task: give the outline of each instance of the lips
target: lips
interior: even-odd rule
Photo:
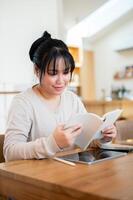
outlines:
[[[58,91],[65,89],[64,88],[64,86],[54,86],[54,89]]]

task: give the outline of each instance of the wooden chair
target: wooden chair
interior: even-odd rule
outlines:
[[[4,134],[0,134],[0,163],[5,161],[3,153],[3,150],[4,138],[5,137]],[[2,196],[0,193],[0,200],[14,200],[14,198],[10,197],[8,197]]]
[[[118,135],[116,139],[118,140],[122,140],[133,139],[133,120],[118,120],[117,122],[116,120],[115,126],[116,124],[117,134],[118,132],[117,136]]]
[[[3,149],[4,139],[4,134],[0,134],[0,163],[5,161],[3,153]]]

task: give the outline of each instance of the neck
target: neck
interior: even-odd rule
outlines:
[[[39,96],[40,94],[40,97],[44,100],[45,104],[46,106],[47,104],[48,109],[52,111],[53,112],[57,111],[58,108],[60,104],[61,100],[61,96],[60,95],[56,96],[58,95],[51,96],[53,95],[46,94],[48,93],[44,91],[41,86],[37,85],[34,89]]]

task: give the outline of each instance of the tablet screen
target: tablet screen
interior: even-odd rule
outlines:
[[[61,158],[69,161],[82,163],[87,164],[91,164],[106,160],[107,160],[119,157],[126,155],[128,154],[124,152],[114,151],[109,150],[97,149],[92,149],[94,150],[89,150],[82,152],[77,153],[64,156],[60,157]]]

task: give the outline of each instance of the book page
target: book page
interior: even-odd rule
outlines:
[[[93,141],[95,139],[101,139],[103,137],[101,133],[101,131],[102,131],[106,128],[114,124],[117,119],[118,119],[121,114],[123,110],[119,109],[115,109],[117,110],[111,111],[109,112],[104,115],[102,119],[102,123],[99,127],[95,133],[92,137],[90,141],[88,141],[88,143],[85,147],[84,145],[84,150],[87,148],[91,141]]]
[[[98,131],[101,131],[115,123],[115,122],[121,114],[122,112],[122,110],[121,109],[117,109],[113,111],[111,111],[109,112],[104,115],[103,118],[104,123],[103,123],[101,127],[100,125],[100,129],[99,127]]]
[[[93,113],[77,114],[73,115],[66,124],[65,128],[67,128],[75,125],[81,123],[83,128],[82,133],[78,136],[77,137],[75,141],[75,144],[80,147],[80,148],[85,150],[92,141],[92,140],[96,139],[100,139],[103,137],[101,133],[101,131],[110,126],[115,122],[122,112],[122,110],[118,109],[113,111],[112,111],[105,114],[102,118],[97,115]]]
[[[78,123],[82,124],[83,129],[81,134],[76,138],[75,143],[77,145],[82,149],[84,149],[84,147],[88,146],[88,142],[90,141],[90,143],[92,138],[93,138],[94,133],[96,133],[96,132],[102,124],[103,123],[102,118],[101,119],[98,115],[91,113],[87,113],[83,114],[76,114],[70,118],[70,119],[67,123],[65,127],[66,128],[70,127],[77,124]]]

